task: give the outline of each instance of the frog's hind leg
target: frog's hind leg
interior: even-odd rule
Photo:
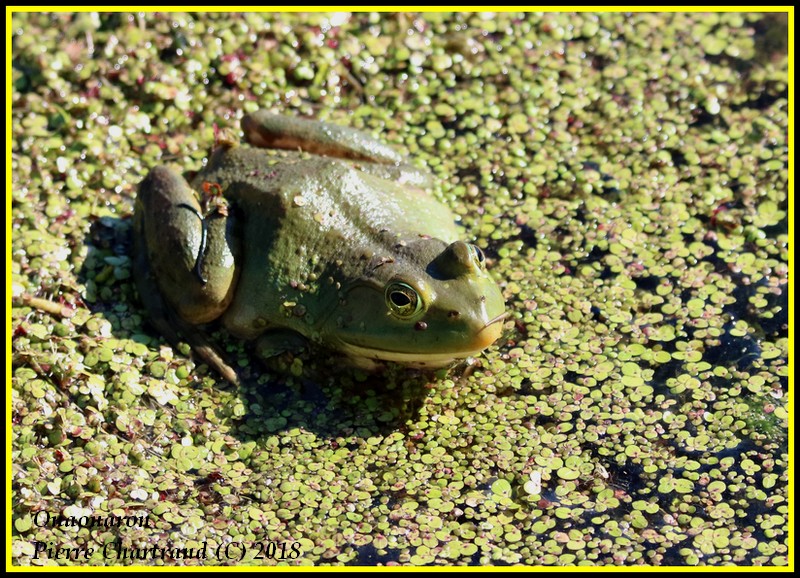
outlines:
[[[155,284],[169,306],[187,323],[200,324],[214,320],[226,310],[233,296],[238,276],[239,243],[235,220],[227,216],[227,211],[214,210],[205,215],[196,194],[182,176],[164,167],[155,167],[141,184],[135,205],[134,217],[137,243],[135,250],[144,257]]]
[[[177,343],[179,331],[200,355],[229,381],[238,382],[235,373],[197,330],[196,325],[208,322],[220,316],[232,299],[237,279],[238,236],[235,230],[235,222],[219,211],[204,217],[197,196],[182,176],[164,167],[156,167],[141,184],[135,205],[134,218],[134,274],[140,296],[154,326],[172,343]]]
[[[405,157],[389,146],[359,130],[324,122],[272,114],[262,109],[246,116],[242,120],[242,127],[248,143],[260,147],[303,151],[318,155],[364,162],[358,166],[363,171],[384,179],[428,190],[434,181],[428,171],[410,165]]]
[[[385,164],[405,163],[405,158],[394,149],[365,133],[351,128],[323,122],[272,114],[264,110],[259,110],[242,118],[242,128],[248,143],[258,147],[306,151],[317,155]]]

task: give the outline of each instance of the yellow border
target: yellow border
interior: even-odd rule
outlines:
[[[468,6],[464,7],[454,6],[338,6],[334,7],[314,5],[304,6],[288,6],[267,7],[249,6],[243,7],[242,12],[320,12],[328,11],[347,12],[398,12],[402,11],[425,12],[511,12],[515,11],[532,12],[649,12],[669,13],[674,12],[785,12],[793,15],[794,6],[737,6],[726,9],[716,6],[672,6],[668,7],[654,6],[609,6],[599,7],[579,6],[575,7],[555,6],[500,6],[496,7]],[[23,7],[7,6],[7,13],[48,12],[159,12],[192,11],[198,7],[175,5],[177,6],[149,6],[129,7],[105,6],[75,7],[69,10],[61,6]],[[232,12],[231,7],[204,7],[203,12]]]
[[[69,10],[61,6],[45,6],[37,8],[6,6],[6,165],[7,169],[6,184],[6,325],[8,329],[6,353],[6,508],[6,571],[26,572],[31,571],[120,571],[124,572],[163,571],[210,572],[227,571],[332,571],[336,572],[373,571],[379,567],[339,566],[284,567],[190,566],[17,566],[12,565],[12,446],[11,423],[12,416],[11,369],[11,211],[12,169],[11,162],[12,140],[12,58],[13,14],[35,12],[146,12],[151,11],[170,12],[196,9],[196,7],[168,6],[117,7],[113,6],[75,7]],[[568,7],[569,12],[781,12],[788,13],[788,157],[789,287],[788,310],[789,325],[788,342],[789,383],[788,488],[788,565],[784,567],[758,567],[759,571],[793,572],[794,568],[794,512],[793,461],[794,401],[793,393],[794,373],[794,338],[793,334],[794,288],[792,276],[794,259],[794,223],[793,202],[794,168],[794,31],[794,6],[758,6],[722,8],[718,6],[675,6],[671,7],[608,6],[604,7]],[[702,567],[680,566],[646,566],[496,567],[380,567],[384,571],[509,571],[573,571],[578,570],[623,572],[660,571],[753,571],[755,567],[745,566]],[[278,6],[266,8],[248,7],[244,10],[263,12],[342,11],[361,12],[369,11],[390,12],[406,11],[425,12],[460,11],[471,12],[503,12],[519,10],[549,12],[567,11],[567,7],[554,6],[461,7],[449,6],[422,7],[418,6],[333,7],[317,6]],[[231,7],[202,7],[205,12],[231,12]]]
[[[789,567],[794,568],[794,540],[790,537],[794,536],[794,504],[793,468],[794,462],[794,439],[792,434],[795,430],[794,425],[794,369],[795,365],[794,346],[794,286],[793,282],[794,262],[794,159],[793,154],[794,146],[794,10],[792,7],[789,11],[788,24],[788,130],[787,134],[788,152],[788,212],[789,234],[788,260],[789,282],[788,311],[789,326],[788,337],[788,386],[787,390],[789,395],[788,406],[788,422],[789,426],[788,445],[788,492],[787,496],[788,512],[787,520],[788,544],[787,558],[789,563]]]

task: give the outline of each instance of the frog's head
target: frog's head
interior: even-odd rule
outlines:
[[[377,255],[372,259],[361,277],[344,288],[343,298],[330,322],[343,351],[353,357],[395,362],[422,367],[441,367],[449,364],[454,360],[476,355],[500,337],[504,317],[504,300],[498,287],[486,271],[484,254],[477,246],[458,241],[448,244],[438,239],[420,238],[412,242],[396,244],[390,256]]]

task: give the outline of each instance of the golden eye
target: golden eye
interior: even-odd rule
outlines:
[[[402,319],[407,319],[412,317],[422,309],[422,300],[417,291],[405,283],[396,282],[388,285],[385,292],[385,297],[387,305],[392,313]]]

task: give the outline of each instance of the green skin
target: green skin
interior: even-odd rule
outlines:
[[[189,184],[182,176],[164,167],[155,167],[141,184],[134,214],[134,271],[140,294],[156,327],[173,340],[178,328],[195,349],[227,379],[236,382],[235,373],[203,338],[196,326],[219,319],[233,335],[256,342],[257,350],[264,358],[294,348],[308,340],[341,352],[361,366],[385,360],[421,367],[440,367],[480,352],[499,337],[505,313],[501,291],[485,269],[483,254],[476,246],[460,241],[454,215],[424,191],[430,175],[407,165],[397,152],[363,133],[330,124],[272,115],[261,110],[242,119],[247,142],[258,147],[294,149],[285,155],[223,142],[213,153],[206,168]]]

